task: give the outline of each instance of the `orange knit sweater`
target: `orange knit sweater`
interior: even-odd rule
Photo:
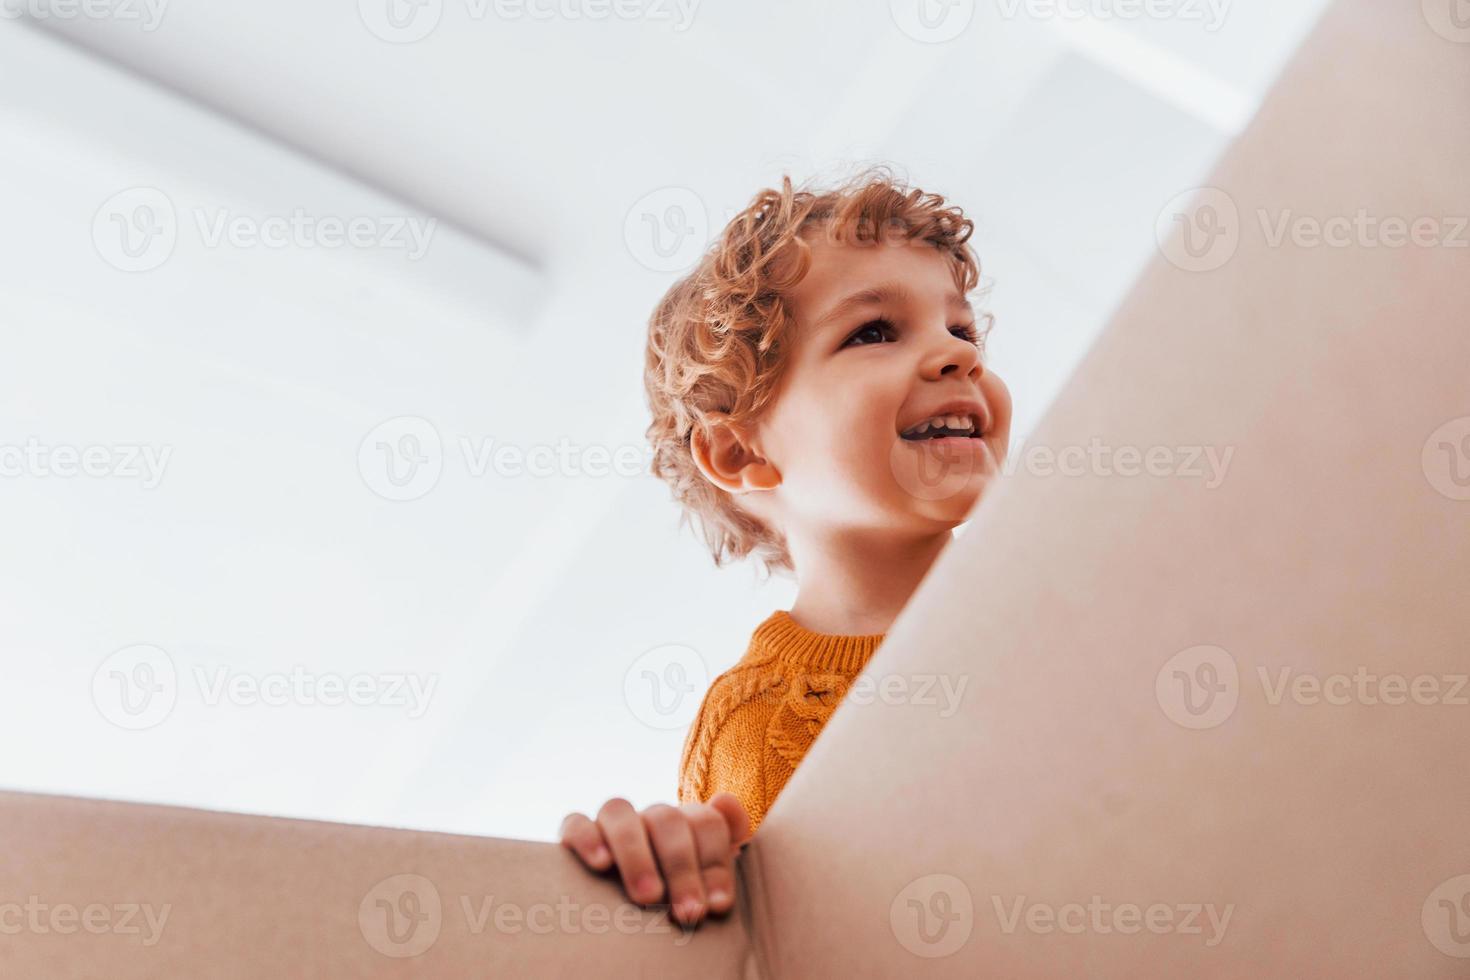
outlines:
[[[721,790],[733,792],[745,804],[755,830],[851,684],[887,634],[847,635],[819,633],[799,625],[786,610],[778,610],[756,627],[743,658],[713,681],[686,737],[681,757],[678,796],[680,802],[705,801]]]

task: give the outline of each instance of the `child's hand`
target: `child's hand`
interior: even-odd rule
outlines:
[[[735,883],[733,861],[750,834],[748,814],[735,794],[719,791],[707,803],[656,804],[638,813],[626,799],[614,798],[602,805],[595,822],[577,811],[566,816],[561,828],[561,843],[575,853],[591,870],[604,871],[617,864],[626,894],[639,905],[663,901],[666,885],[676,920],[689,925],[701,920],[706,910],[721,914],[733,906]]]

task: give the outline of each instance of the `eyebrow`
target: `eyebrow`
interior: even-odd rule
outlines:
[[[913,294],[903,282],[889,281],[851,294],[836,303],[814,322],[812,330],[816,331],[831,323],[841,320],[854,311],[888,303],[901,304],[914,301]],[[973,313],[972,305],[960,294],[952,291],[946,295],[946,306],[951,312]]]

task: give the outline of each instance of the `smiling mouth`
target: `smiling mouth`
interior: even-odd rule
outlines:
[[[936,432],[932,430],[930,432],[920,435],[900,435],[901,440],[912,442],[939,441],[977,441],[982,439],[982,434],[975,432]]]
[[[953,443],[972,442],[982,441],[982,436],[975,434],[953,434],[951,435],[932,435],[909,437],[900,437],[905,441],[916,443],[929,442]]]
[[[898,433],[901,439],[912,442],[932,441],[941,443],[954,440],[979,440],[985,435],[988,427],[988,419],[978,411],[958,411],[937,414],[908,427]]]
[[[928,427],[919,432],[900,433],[900,438],[911,442],[965,440],[979,440],[985,435],[978,424],[971,423],[969,426],[957,428],[945,426]]]
[[[987,444],[981,435],[972,434],[962,435],[934,435],[915,437],[902,437],[902,441],[908,442],[920,451],[940,453],[962,453],[968,456],[974,453],[983,451]]]

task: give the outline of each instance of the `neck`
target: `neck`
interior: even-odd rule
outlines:
[[[789,615],[802,626],[817,632],[846,635],[885,634],[942,551],[954,537],[947,528],[931,536],[898,538],[848,532],[803,538],[788,535],[787,545],[797,572],[798,592]]]

